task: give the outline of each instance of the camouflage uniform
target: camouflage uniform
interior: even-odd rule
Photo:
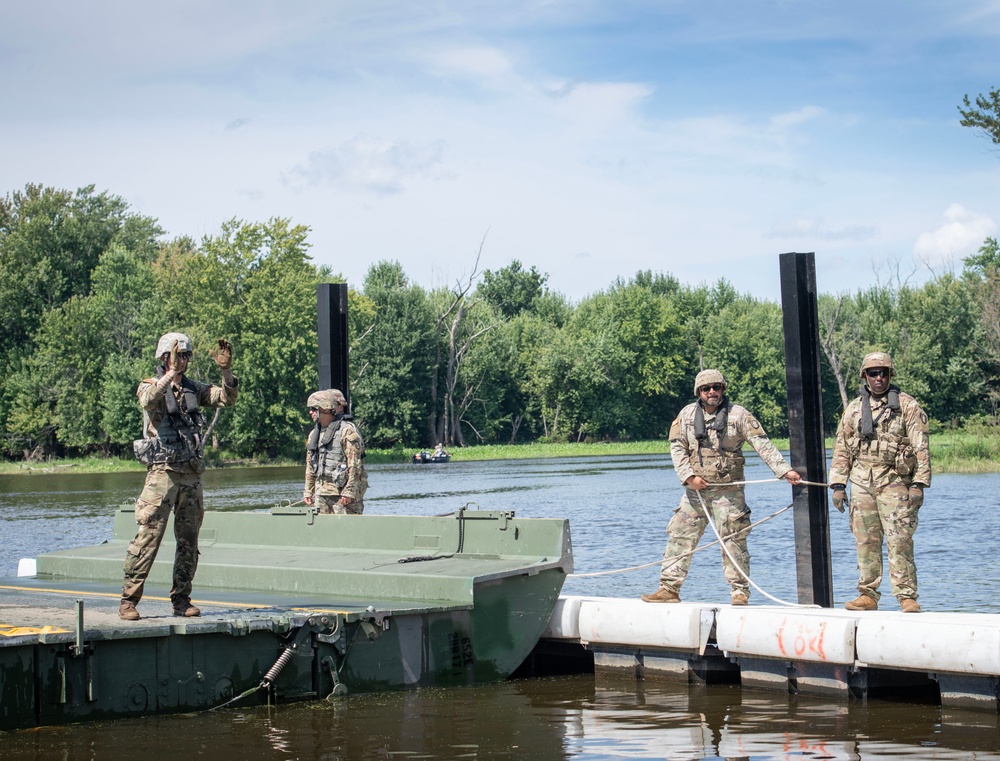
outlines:
[[[189,602],[194,577],[198,562],[198,537],[204,514],[202,483],[200,475],[205,469],[200,453],[183,462],[159,463],[149,465],[143,490],[136,502],[135,513],[138,531],[128,547],[125,561],[122,600],[137,604],[143,595],[144,585],[154,561],[164,534],[170,513],[174,512],[174,533],[176,542],[171,599],[176,603]],[[233,377],[234,385],[213,386],[182,377],[180,382],[175,381],[172,388],[179,407],[184,412],[188,412],[188,394],[192,394],[199,408],[212,408],[229,406],[236,403],[238,381]],[[154,438],[167,417],[166,390],[154,377],[141,382],[137,390],[138,400],[148,419],[147,438]]]
[[[860,434],[863,403],[861,396],[849,403],[839,424],[829,479],[830,484],[852,484],[850,507],[850,526],[856,540],[859,574],[858,591],[877,601],[883,572],[882,545],[884,536],[888,551],[892,594],[898,598],[917,599],[917,578],[913,550],[913,536],[917,528],[919,507],[910,505],[909,487],[914,483],[929,487],[931,483],[931,470],[928,445],[928,418],[914,398],[899,391],[899,411],[888,408],[888,395],[870,397],[872,418],[875,422],[872,440],[864,442]]]
[[[319,513],[361,515],[364,510],[364,495],[368,487],[367,476],[364,464],[364,444],[356,425],[340,416],[324,429],[318,424],[314,427],[307,441],[304,498],[315,497]],[[342,497],[352,500],[347,506],[339,504]]]
[[[678,594],[690,569],[691,557],[708,525],[700,503],[703,499],[721,536],[738,533],[725,544],[748,577],[750,556],[747,546],[747,537],[750,531],[750,511],[746,505],[743,486],[726,486],[727,482],[744,481],[743,444],[748,441],[778,478],[792,470],[768,438],[758,420],[743,407],[733,404],[728,408],[728,418],[720,449],[719,433],[710,427],[727,403],[724,399],[723,405],[714,414],[704,413],[708,441],[699,447],[694,424],[698,402],[687,405],[672,423],[669,436],[671,456],[676,474],[682,484],[693,476],[702,476],[711,486],[701,491],[687,488],[667,527],[668,540],[664,554],[660,578],[660,587]],[[749,585],[723,550],[722,559],[725,578],[731,585],[731,593],[749,596]]]

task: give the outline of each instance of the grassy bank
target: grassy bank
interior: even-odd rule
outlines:
[[[640,442],[538,443],[515,445],[496,445],[468,447],[451,451],[453,461],[480,461],[592,456],[636,455],[670,455],[666,440]],[[1000,434],[992,431],[934,433],[931,438],[931,455],[934,472],[981,473],[1000,472]],[[87,457],[70,460],[54,460],[44,463],[0,462],[0,475],[70,473],[143,472],[145,467],[131,459]],[[259,461],[221,458],[210,463],[210,467],[249,467],[302,466],[302,460]],[[367,464],[408,463],[415,449],[399,450],[368,450]],[[780,449],[788,450],[788,439],[773,439]],[[833,439],[826,439],[826,446],[832,449]]]

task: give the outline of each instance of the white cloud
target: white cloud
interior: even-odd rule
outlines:
[[[976,252],[987,237],[995,236],[997,229],[997,223],[987,215],[970,210],[958,203],[951,203],[944,213],[944,222],[934,230],[920,234],[915,243],[913,250],[916,257],[930,264],[938,264],[964,258]]]
[[[365,137],[358,137],[329,150],[311,152],[305,165],[298,165],[291,171],[290,184],[296,186],[303,184],[313,185],[330,183],[345,189],[362,189],[378,194],[400,193],[411,178],[440,178],[446,176],[443,161],[443,143],[434,143],[418,146],[403,141],[395,141]]]
[[[799,218],[778,223],[763,234],[763,238],[786,239],[795,239],[807,241],[850,241],[861,242],[873,239],[877,233],[877,227],[870,225],[853,224],[839,227],[830,227],[823,219],[807,218]]]
[[[493,82],[504,79],[512,73],[512,63],[504,52],[495,47],[473,47],[453,48],[437,52],[431,58],[430,68],[432,73],[440,76],[458,79],[472,79]]]

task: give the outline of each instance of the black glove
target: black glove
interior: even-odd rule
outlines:
[[[834,507],[840,512],[844,512],[845,507],[849,507],[849,503],[846,492],[846,486],[842,484],[835,484],[831,485],[833,489],[832,499]]]

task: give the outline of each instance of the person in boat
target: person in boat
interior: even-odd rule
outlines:
[[[319,513],[361,515],[364,510],[364,497],[368,484],[366,471],[364,466],[365,446],[357,427],[346,412],[346,399],[339,389],[315,391],[307,400],[308,411],[315,423],[307,441],[304,500],[307,505],[317,505]]]
[[[882,546],[884,536],[889,560],[891,588],[904,613],[918,613],[917,575],[913,549],[913,539],[925,490],[931,483],[928,417],[916,400],[891,382],[895,370],[890,354],[876,351],[865,356],[862,362],[860,396],[849,403],[839,423],[829,478],[834,504],[842,513],[846,505],[849,509],[850,527],[855,537],[859,570],[858,597],[844,605],[850,611],[877,610],[880,595],[879,588],[883,574]],[[851,483],[851,499],[848,504],[846,489]]]
[[[432,456],[435,458],[447,456],[447,452],[445,451],[443,446],[441,443],[437,443],[434,451]]]
[[[743,444],[748,442],[778,478],[783,478],[795,486],[802,477],[790,467],[766,435],[760,423],[748,410],[731,402],[725,394],[728,384],[720,370],[708,369],[697,373],[694,385],[696,401],[684,407],[671,425],[669,435],[671,456],[676,474],[686,490],[667,527],[668,539],[661,568],[659,588],[655,593],[642,595],[642,601],[654,603],[675,603],[680,601],[679,591],[690,569],[691,555],[709,524],[702,505],[707,508],[720,535],[726,539],[725,545],[740,567],[723,550],[722,563],[725,577],[731,588],[731,604],[747,606],[749,598],[749,555],[747,537],[750,531],[750,511],[745,502]]]
[[[148,467],[143,489],[135,504],[137,531],[126,552],[122,596],[119,609],[119,618],[131,621],[140,619],[137,606],[142,597],[145,583],[163,538],[169,516],[173,511],[176,548],[170,597],[174,615],[191,617],[200,615],[200,610],[191,603],[192,584],[198,564],[198,539],[204,512],[201,474],[204,470],[202,431],[204,420],[202,409],[225,407],[237,403],[239,381],[232,373],[233,348],[227,340],[219,339],[217,348],[210,353],[222,373],[222,386],[206,384],[187,378],[186,373],[193,353],[190,339],[182,333],[170,332],[161,336],[156,347],[157,375],[140,382],[137,391],[138,401],[144,413],[144,437],[134,443],[137,458]]]

